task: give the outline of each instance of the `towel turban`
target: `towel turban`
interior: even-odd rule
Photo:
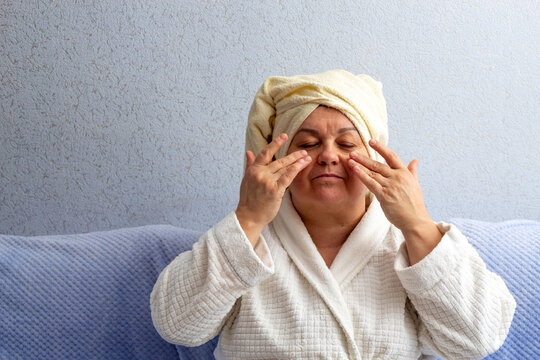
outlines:
[[[289,137],[287,141],[276,154],[277,159],[285,156],[291,141],[304,120],[321,104],[341,111],[354,125],[357,129],[371,158],[382,162],[385,160],[368,145],[368,141],[373,138],[387,145],[388,136],[386,103],[382,93],[382,83],[376,81],[369,76],[363,74],[355,75],[343,70],[332,70],[327,72],[311,75],[301,75],[289,77],[279,76],[273,76],[266,79],[256,95],[249,113],[246,135],[246,150],[250,150],[256,155],[274,138],[282,133],[287,133]]]

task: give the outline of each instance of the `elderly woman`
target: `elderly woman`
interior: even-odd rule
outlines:
[[[414,160],[407,166],[387,145],[387,114],[381,84],[366,75],[354,75],[341,70],[306,76],[268,78],[257,93],[249,115],[246,142],[246,167],[240,190],[239,206],[199,239],[191,251],[180,254],[160,275],[151,296],[152,317],[156,329],[167,341],[188,346],[200,345],[221,334],[215,353],[217,359],[414,359],[429,355],[458,359],[482,358],[500,347],[508,332],[516,304],[501,278],[489,271],[477,253],[453,224],[434,223],[425,208],[417,174],[418,161]]]

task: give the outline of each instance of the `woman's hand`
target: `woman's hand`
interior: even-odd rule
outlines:
[[[271,161],[274,155],[287,139],[287,134],[282,134],[260,151],[257,157],[250,151],[246,151],[246,167],[240,190],[240,197],[236,212],[238,220],[251,243],[255,245],[263,228],[276,216],[281,204],[285,191],[300,171],[308,165],[311,159],[304,150],[294,152],[276,161]]]
[[[411,265],[419,261],[431,251],[441,239],[442,235],[430,217],[425,206],[417,172],[418,160],[414,160],[406,167],[397,154],[381,143],[372,139],[368,144],[383,157],[388,165],[376,161],[351,151],[348,164],[366,186],[377,198],[385,215],[390,222],[402,231],[404,235]]]
[[[403,230],[414,227],[418,223],[430,219],[424,204],[422,192],[418,180],[417,172],[418,160],[413,160],[407,168],[396,154],[383,144],[372,139],[368,144],[385,159],[388,165],[376,161],[355,152],[350,153],[349,165],[360,179],[379,201],[387,219],[399,229]]]

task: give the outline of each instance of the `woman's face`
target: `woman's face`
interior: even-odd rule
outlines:
[[[328,107],[320,106],[308,116],[294,136],[287,153],[305,149],[312,158],[311,163],[297,175],[290,187],[293,202],[298,210],[323,205],[328,206],[341,205],[350,209],[350,205],[364,200],[367,189],[357,176],[352,173],[347,165],[350,152],[355,151],[366,156],[369,156],[358,132],[350,120],[338,110]]]

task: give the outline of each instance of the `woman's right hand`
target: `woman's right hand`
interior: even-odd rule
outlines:
[[[254,247],[264,227],[273,220],[279,209],[286,189],[292,182],[298,173],[308,165],[311,159],[304,150],[294,152],[278,160],[272,161],[274,155],[287,139],[287,135],[283,133],[261,150],[257,157],[250,151],[246,152],[247,161],[244,176],[241,183],[239,203],[235,212],[239,222],[251,243]]]

